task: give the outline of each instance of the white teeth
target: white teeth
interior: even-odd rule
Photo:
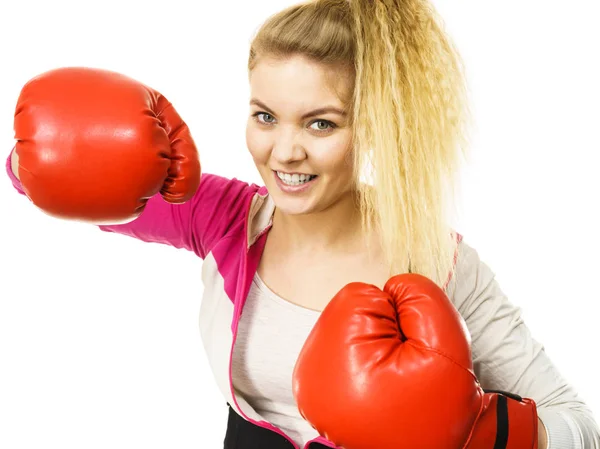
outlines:
[[[315,177],[314,175],[300,174],[293,174],[293,175],[277,172],[277,176],[286,184],[293,186],[300,185],[311,180]]]

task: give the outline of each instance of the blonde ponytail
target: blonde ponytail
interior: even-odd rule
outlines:
[[[453,267],[453,258],[456,246],[448,220],[454,204],[456,179],[460,166],[461,151],[466,148],[466,125],[469,121],[468,103],[461,59],[442,29],[437,16],[426,0],[351,0],[351,6],[356,40],[354,106],[354,153],[357,176],[370,166],[373,188],[361,182],[358,189],[365,230],[375,225],[384,243],[384,250],[394,273],[411,270],[425,275],[442,285]]]

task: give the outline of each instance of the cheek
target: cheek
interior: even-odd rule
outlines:
[[[255,128],[254,130],[252,124],[248,124],[246,131],[246,144],[249,151],[251,155],[255,162],[259,163],[263,163],[268,160],[269,152],[269,145],[264,137],[264,133],[260,133]]]
[[[337,177],[342,176],[346,177],[350,173],[352,172],[352,156],[350,153],[350,146],[347,140],[323,147],[314,153],[313,161],[317,164],[321,171],[326,172]]]

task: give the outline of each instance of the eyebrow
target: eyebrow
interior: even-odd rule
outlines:
[[[334,113],[346,118],[347,113],[343,110],[332,106],[327,106],[325,107],[319,108],[309,112],[303,115],[302,118],[303,119],[329,113]],[[276,115],[270,108],[260,101],[254,98],[250,100],[250,105],[256,105],[265,110],[272,115]]]

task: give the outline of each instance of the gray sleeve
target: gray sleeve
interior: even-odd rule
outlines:
[[[471,335],[472,356],[475,372],[483,388],[502,390],[532,399],[536,402],[539,417],[548,432],[549,449],[600,449],[600,432],[592,412],[571,385],[564,379],[545,352],[543,345],[533,338],[521,315],[521,309],[510,302],[500,288],[491,269],[481,261],[476,251],[461,240],[459,244],[455,274],[445,290],[466,322]]]

